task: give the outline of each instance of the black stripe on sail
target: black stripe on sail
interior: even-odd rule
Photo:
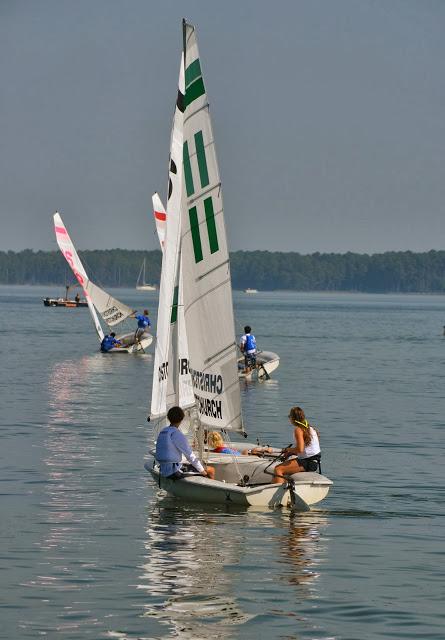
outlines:
[[[185,104],[184,96],[180,91],[178,88],[178,92],[176,105],[178,109],[181,113],[184,113],[185,108],[184,104]]]
[[[170,158],[170,170],[172,173],[176,175],[177,173],[177,168],[175,163],[172,158],[171,160]]]

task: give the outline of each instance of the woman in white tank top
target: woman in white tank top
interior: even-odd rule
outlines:
[[[320,466],[315,458],[319,458],[321,453],[318,433],[316,429],[310,425],[306,419],[304,412],[301,407],[291,407],[289,414],[289,420],[294,429],[295,446],[284,449],[281,456],[286,460],[275,467],[273,483],[283,483],[287,476],[298,472],[311,471],[315,471]],[[289,459],[292,455],[297,457],[293,457]]]

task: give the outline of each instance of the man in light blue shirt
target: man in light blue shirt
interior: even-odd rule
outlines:
[[[190,464],[202,475],[214,479],[214,468],[209,466],[205,468],[193,451],[186,437],[179,429],[180,425],[183,420],[185,415],[183,410],[179,407],[172,407],[166,415],[171,424],[163,428],[158,436],[156,444],[156,459],[160,465],[160,472],[161,476],[171,478],[181,478],[185,474],[183,473],[182,456],[184,455]]]

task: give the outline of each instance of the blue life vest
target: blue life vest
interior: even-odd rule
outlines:
[[[255,337],[251,334],[246,334],[246,339],[244,347],[244,352],[246,353],[254,351],[256,351],[256,341]]]
[[[144,329],[151,324],[149,319],[148,316],[140,314],[136,316],[136,320],[138,321],[138,328],[142,328]]]
[[[102,352],[109,352],[118,342],[114,337],[107,335],[102,340],[100,348]]]
[[[191,449],[185,436],[176,427],[169,425],[168,427],[164,427],[159,433],[156,444],[156,459],[160,462],[180,462],[182,458],[182,452],[187,453],[191,453]],[[178,445],[182,448],[180,449],[177,445]]]

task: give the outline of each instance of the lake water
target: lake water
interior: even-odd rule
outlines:
[[[42,307],[41,297],[62,293],[51,288],[0,287],[1,393],[2,402],[0,440],[1,479],[0,638],[189,639],[258,638],[359,640],[385,638],[445,638],[444,591],[444,475],[443,470],[445,411],[445,296],[411,296],[279,293],[234,294],[237,330],[250,323],[261,347],[281,354],[281,365],[270,382],[242,384],[243,411],[248,432],[275,446],[287,446],[293,437],[287,421],[288,407],[300,403],[322,434],[323,472],[335,482],[329,496],[308,514],[292,514],[285,510],[258,511],[183,505],[161,494],[144,469],[151,427],[146,421],[152,380],[153,346],[146,355],[113,357],[100,354],[87,309],[64,310]],[[121,290],[115,295],[135,308],[156,310],[156,294]]]

